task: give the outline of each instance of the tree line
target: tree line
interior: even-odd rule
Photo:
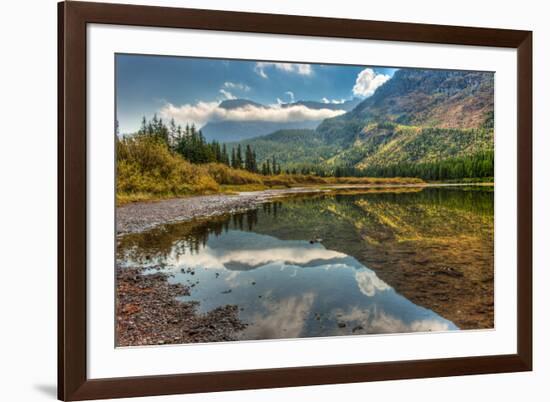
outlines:
[[[155,114],[150,121],[143,117],[140,128],[135,135],[142,136],[158,141],[164,144],[173,152],[180,155],[188,161],[195,164],[220,163],[235,169],[242,169],[264,175],[278,175],[284,173],[290,175],[302,174],[323,177],[415,177],[427,180],[449,180],[467,178],[477,178],[494,177],[494,151],[479,152],[473,155],[420,163],[408,162],[379,166],[370,166],[366,168],[358,168],[352,165],[327,166],[307,164],[283,170],[280,163],[274,155],[270,156],[259,165],[255,151],[249,143],[243,148],[240,143],[228,150],[227,144],[221,144],[215,140],[208,142],[205,138],[201,130],[192,125],[187,125],[183,128],[172,119],[167,124]],[[116,129],[118,136],[118,123]]]
[[[494,176],[494,151],[484,151],[469,156],[465,156],[430,162],[418,163],[405,162],[384,166],[373,166],[362,169],[352,167],[340,166],[335,169],[334,176],[339,177],[415,177],[427,180],[450,180],[466,178],[488,178]]]
[[[264,175],[277,175],[282,173],[281,166],[274,155],[265,161],[259,167],[255,151],[250,144],[243,149],[240,144],[228,151],[226,144],[221,144],[215,140],[208,142],[205,138],[201,130],[192,125],[181,126],[176,124],[173,118],[167,124],[155,114],[150,121],[143,117],[140,128],[136,135],[151,138],[165,144],[169,149],[183,157],[188,161],[195,164],[216,163],[221,163],[235,169],[243,169],[255,173],[260,173]]]

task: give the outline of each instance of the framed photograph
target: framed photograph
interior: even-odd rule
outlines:
[[[59,237],[58,396],[62,401],[523,371],[532,370],[532,32],[525,31],[96,3],[59,2]]]

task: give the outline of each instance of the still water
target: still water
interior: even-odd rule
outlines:
[[[203,313],[228,304],[239,306],[239,318],[248,325],[238,336],[242,339],[268,339],[322,336],[459,330],[452,317],[439,315],[428,307],[443,305],[439,311],[459,311],[450,304],[461,302],[442,298],[432,301],[430,280],[438,277],[439,261],[434,254],[451,264],[457,243],[464,245],[464,252],[476,253],[471,260],[476,261],[488,256],[492,242],[492,191],[481,189],[430,189],[393,193],[366,191],[292,197],[269,202],[247,212],[184,223],[168,225],[140,234],[123,236],[118,242],[118,264],[122,266],[147,266],[150,272],[162,271],[172,274],[169,281],[182,283],[191,287],[190,295],[181,297],[181,301],[197,301],[199,311]],[[377,272],[386,274],[410,294],[410,281],[418,281],[418,286],[414,287],[415,303],[398,292],[392,284],[381,279]],[[454,289],[470,278],[458,277]],[[418,275],[408,273],[419,263]],[[417,303],[423,296],[427,296],[426,303]],[[406,272],[407,277],[396,276]]]

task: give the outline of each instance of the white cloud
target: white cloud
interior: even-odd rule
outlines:
[[[233,94],[226,90],[222,89],[221,88],[219,92],[224,96],[224,98],[229,100],[233,99],[237,99],[237,97],[233,95]]]
[[[207,121],[216,117],[218,111],[224,110],[218,107],[220,103],[216,102],[202,102],[202,101],[193,105],[191,104],[187,104],[179,106],[176,106],[170,103],[165,104],[161,109],[159,113],[164,118],[174,118],[179,124],[194,124],[198,126],[204,125]]]
[[[354,95],[368,97],[373,95],[378,87],[379,87],[391,78],[389,75],[383,74],[377,74],[374,70],[370,68],[366,68],[359,73],[356,79],[356,82],[353,88]]]
[[[247,92],[251,90],[251,89],[248,85],[241,83],[237,83],[228,81],[223,84],[224,89],[225,88],[230,89],[244,91],[242,92]]]
[[[268,77],[267,75],[263,69],[263,68],[256,66],[255,71],[263,78],[267,79]]]
[[[284,93],[288,95],[289,95],[290,101],[292,104],[295,100],[294,93],[292,91],[288,91]]]
[[[255,67],[255,72],[264,78],[268,78],[268,74],[264,71],[269,68],[273,68],[290,73],[296,73],[296,74],[308,76],[312,74],[313,70],[310,64],[284,63],[258,62]]]
[[[311,109],[303,105],[294,105],[286,107],[282,107],[275,105],[267,107],[248,105],[239,108],[231,109],[220,108],[218,102],[199,102],[195,104],[186,104],[178,106],[168,103],[163,106],[160,111],[160,115],[164,118],[168,119],[173,118],[180,124],[194,124],[200,127],[210,121],[230,120],[235,121],[259,121],[282,122],[309,121],[315,121],[338,116],[345,113],[345,110],[316,109]]]
[[[261,304],[262,308],[261,312],[255,313],[251,320],[255,324],[246,330],[246,335],[254,339],[287,338],[295,338],[300,336],[306,324],[306,318],[311,314],[311,310],[315,300],[315,294],[310,292],[302,295],[291,297],[277,301],[273,300],[265,301]]]
[[[342,104],[346,102],[346,99],[339,99],[341,100],[335,99],[329,100],[328,98],[324,97],[321,99],[322,103],[329,104],[329,103],[336,104]]]
[[[377,293],[387,290],[392,288],[376,276],[375,272],[368,270],[364,270],[366,271],[356,272],[355,276],[358,286],[361,292],[367,296],[372,297]]]
[[[407,323],[400,318],[387,313],[375,305],[368,309],[358,307],[354,307],[346,312],[339,309],[333,310],[332,315],[340,321],[357,324],[364,328],[357,333],[379,334],[396,333],[427,332],[433,332],[448,331],[453,329],[452,324],[446,320],[435,318],[437,317],[420,319]]]

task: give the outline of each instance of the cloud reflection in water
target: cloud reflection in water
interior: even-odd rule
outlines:
[[[196,282],[189,296],[181,299],[199,301],[200,311],[208,311],[222,305],[233,304],[238,305],[241,319],[250,325],[241,335],[241,339],[268,339],[360,334],[368,334],[455,330],[456,326],[433,312],[416,305],[397,293],[371,270],[359,263],[355,258],[339,252],[325,249],[322,244],[299,240],[281,240],[271,236],[235,230],[230,230],[221,234],[209,236],[203,247],[193,253],[170,252],[163,262],[164,267],[174,273],[173,281],[187,283]],[[192,268],[194,274],[190,277],[187,268]],[[182,250],[182,245],[178,244],[177,250]]]

